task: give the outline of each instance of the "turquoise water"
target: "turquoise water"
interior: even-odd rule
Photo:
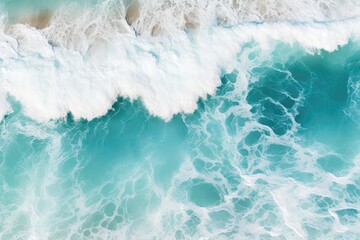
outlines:
[[[0,239],[197,239],[201,237],[212,239],[359,239],[360,197],[359,149],[360,139],[360,90],[358,82],[360,75],[360,46],[355,42],[351,42],[333,53],[320,51],[313,54],[308,53],[299,46],[280,44],[272,51],[261,51],[256,43],[248,43],[238,55],[240,62],[245,62],[243,56],[256,63],[248,71],[249,83],[242,81],[238,72],[224,72],[216,94],[198,102],[198,109],[192,114],[177,114],[168,122],[150,115],[139,100],[119,98],[107,114],[91,121],[81,120],[75,121],[70,113],[65,119],[39,123],[25,116],[21,105],[14,99],[10,99],[14,112],[7,115],[0,125]]]
[[[356,6],[321,5],[321,1],[298,1],[299,7],[284,1],[282,7],[267,1],[265,10],[260,3],[237,6],[234,1],[210,1],[203,5],[196,1],[141,1],[140,13],[128,14],[135,18],[129,22],[127,8],[132,1],[94,0],[77,0],[78,6],[71,0],[52,1],[36,0],[3,0],[0,6],[0,239],[58,240],[105,239],[360,239],[360,49],[358,31],[359,20]],[[16,24],[22,17],[49,10],[55,12],[47,28],[39,29],[27,24]]]
[[[28,14],[29,13],[35,14],[40,13],[44,11],[53,11],[62,6],[69,4],[75,4],[86,5],[95,4],[99,0],[75,0],[77,1],[71,0],[50,0],[52,1],[44,0],[2,0],[0,3],[0,9],[4,8],[11,19],[14,17],[20,17]]]
[[[41,0],[3,0],[2,3],[10,12],[22,9],[45,9],[45,8],[58,6],[63,4],[67,4],[71,2],[84,3],[88,3],[95,2],[95,0],[79,0],[75,1],[67,0],[55,0],[51,1]]]

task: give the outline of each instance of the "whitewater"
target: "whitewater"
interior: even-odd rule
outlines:
[[[360,1],[283,0],[248,1],[244,0],[168,0],[44,1],[1,0],[0,5],[0,239],[360,239]]]

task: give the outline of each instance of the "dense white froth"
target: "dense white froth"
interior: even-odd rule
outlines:
[[[336,1],[307,0],[291,1],[283,0],[279,1],[267,0],[222,0],[208,1],[188,0],[184,1],[174,0],[159,1],[143,0],[126,1],[106,0],[94,6],[82,6],[75,4],[61,8],[55,12],[49,26],[45,32],[49,40],[56,44],[63,46],[82,48],[84,41],[90,42],[107,40],[117,33],[132,33],[131,28],[138,34],[145,36],[164,36],[177,38],[178,31],[189,30],[207,29],[213,26],[233,26],[248,22],[276,22],[280,21],[297,22],[330,21],[352,18],[360,15],[360,3],[354,0]]]
[[[345,1],[325,1],[317,0],[313,1],[303,0],[296,1],[280,0],[276,1],[270,0],[225,0],[205,1],[191,0],[185,1],[171,0],[163,1],[137,0],[130,8],[132,17],[130,23],[139,33],[156,35],[163,32],[168,32],[173,29],[184,28],[208,27],[210,25],[234,25],[245,22],[261,21],[325,21],[353,17],[359,15],[360,9],[360,5],[358,1],[347,0]]]
[[[179,3],[172,1],[160,2],[142,1],[127,5],[107,1],[102,4],[86,8],[75,5],[58,10],[47,28],[39,30],[26,24],[16,24],[3,26],[0,35],[0,101],[1,105],[0,117],[10,111],[5,96],[12,96],[21,103],[26,114],[35,119],[42,121],[64,117],[70,111],[76,119],[82,118],[93,119],[106,113],[119,96],[135,99],[140,98],[150,113],[167,120],[179,112],[190,113],[195,110],[197,100],[215,92],[216,87],[220,85],[220,77],[222,70],[231,71],[235,68],[236,56],[246,42],[255,41],[265,48],[272,48],[278,41],[290,44],[298,43],[308,50],[324,49],[331,52],[360,32],[360,22],[358,18],[320,23],[305,22],[299,23],[280,22],[262,23],[238,23],[251,20],[272,20],[297,19],[312,20],[334,19],[346,17],[343,8],[351,11],[348,16],[356,15],[358,7],[356,2],[348,1],[342,5],[335,2],[326,3],[303,1],[295,2],[285,1],[276,3],[223,1],[206,2],[188,1]],[[225,28],[219,21],[234,26]],[[196,31],[184,31],[184,29],[196,29]]]

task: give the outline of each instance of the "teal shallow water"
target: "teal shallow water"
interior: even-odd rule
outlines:
[[[359,117],[360,105],[358,79],[360,75],[360,49],[357,43],[352,42],[332,53],[320,52],[311,55],[297,46],[278,45],[272,52],[261,51],[255,43],[248,44],[238,56],[240,62],[252,61],[254,66],[248,70],[249,84],[238,77],[239,72],[225,73],[216,94],[198,102],[198,109],[192,114],[177,114],[169,123],[150,115],[139,101],[131,102],[121,97],[105,116],[91,121],[74,121],[70,113],[66,119],[40,124],[24,116],[20,105],[13,99],[12,104],[15,111],[5,117],[0,126],[0,239],[198,239],[202,237],[213,239],[359,239],[360,197],[359,147],[360,141]]]
[[[56,0],[52,1],[40,0],[3,0],[2,3],[6,9],[10,12],[24,9],[33,10],[45,9],[51,7],[55,7],[63,4],[67,4],[71,2],[84,3],[93,3],[96,1],[94,0],[79,0],[75,1],[67,0]]]

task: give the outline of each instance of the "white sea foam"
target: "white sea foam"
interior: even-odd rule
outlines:
[[[223,1],[205,2],[190,1],[182,2],[169,1],[160,3],[145,1],[140,2],[131,15],[136,17],[130,22],[129,6],[108,1],[86,9],[76,5],[58,10],[47,28],[40,30],[25,24],[3,24],[0,36],[0,105],[0,119],[11,110],[5,98],[12,96],[23,105],[25,114],[37,120],[42,121],[64,117],[70,111],[76,119],[92,119],[106,114],[119,95],[133,99],[140,98],[150,113],[167,120],[179,112],[190,113],[196,109],[197,100],[215,92],[220,83],[221,70],[233,71],[236,55],[245,43],[252,41],[258,42],[263,48],[272,48],[278,41],[290,44],[299,43],[308,51],[322,49],[332,52],[360,32],[360,19],[356,17],[350,19],[332,21],[347,16],[356,16],[359,8],[357,2],[347,1],[343,5],[333,1],[324,6],[321,1],[290,3],[285,1],[276,3]],[[252,20],[278,22],[252,23],[243,23]],[[311,20],[332,20],[325,23],[315,23]],[[285,22],[286,19],[302,22]]]
[[[9,103],[8,103],[6,99],[6,95],[5,94],[0,92],[0,121],[1,121],[3,117],[7,114],[11,112],[11,107]]]

